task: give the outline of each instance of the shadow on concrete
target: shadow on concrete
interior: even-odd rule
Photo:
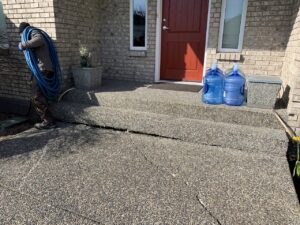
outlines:
[[[102,87],[101,87],[95,91],[104,92],[124,92],[133,91],[139,88],[144,87],[149,85],[150,84],[140,82],[130,81],[120,80],[104,79],[103,82]]]
[[[149,86],[148,84],[144,83],[130,81],[114,80],[108,79],[104,79],[102,83],[102,86],[95,90],[89,91],[86,90],[74,89],[67,93],[62,99],[62,101],[70,102],[75,103],[81,104],[89,106],[101,106],[101,100],[98,96],[97,98],[97,93],[104,93],[121,92],[119,93],[125,92],[129,92],[134,91],[140,88]]]
[[[0,159],[3,159],[21,155],[24,156],[30,156],[30,153],[36,151],[42,151],[47,145],[47,149],[50,153],[50,157],[63,157],[61,156],[75,153],[77,149],[76,146],[82,146],[87,143],[92,146],[94,142],[95,143],[100,144],[102,138],[109,138],[104,131],[103,136],[99,135],[99,132],[96,132],[96,130],[89,127],[83,125],[77,126],[66,124],[59,124],[59,128],[51,130],[45,131],[40,131],[33,129],[15,137],[6,140],[0,141]],[[111,132],[107,131],[108,136],[112,136]]]
[[[287,109],[289,103],[290,97],[290,91],[291,89],[289,85],[288,84],[285,88],[283,87],[282,87],[284,90],[282,95],[281,98],[277,99],[275,106],[275,109]]]

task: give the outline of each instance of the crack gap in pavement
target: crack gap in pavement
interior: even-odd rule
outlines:
[[[187,181],[183,178],[185,177],[180,175],[178,176],[176,176],[172,173],[162,166],[156,164],[151,160],[148,158],[146,154],[142,151],[140,151],[142,156],[150,165],[154,166],[154,167],[162,172],[166,173],[171,176],[174,180],[177,180],[185,185],[186,187],[191,189],[191,192],[197,193],[197,190],[189,185]],[[221,223],[216,216],[214,216],[212,212],[208,209],[200,198],[199,195],[196,194],[196,199],[197,201],[208,214],[219,224],[217,225],[222,225]]]
[[[189,140],[183,140],[179,138],[177,138],[151,133],[136,131],[120,128],[111,127],[109,126],[105,126],[95,125],[77,122],[63,122],[76,125],[83,125],[94,128],[99,128],[114,131],[126,133],[142,135],[159,138],[171,140],[174,140],[182,142],[189,142]],[[220,144],[210,144],[203,142],[197,143],[199,142],[192,142],[195,144],[212,147],[220,147],[229,148],[225,146],[223,146]],[[245,150],[241,148],[231,148],[238,151],[246,152],[245,151]],[[64,121],[60,121],[62,122]],[[249,153],[251,153],[250,151]]]
[[[94,128],[98,128],[108,130],[126,133],[133,134],[143,135],[153,137],[171,140],[174,140],[182,142],[191,142],[188,140],[183,140],[179,138],[170,137],[162,135],[160,135],[152,133],[143,132],[130,130],[121,128],[117,128],[108,126],[104,126],[94,125],[84,123],[76,122],[65,122],[61,121],[61,122],[66,123],[77,125],[83,125]],[[224,148],[226,149],[230,147],[227,146],[223,146],[220,144],[211,144],[203,142],[192,142],[192,143],[204,146],[215,147]],[[245,150],[242,148],[231,148],[233,150],[240,151],[244,153],[245,153]],[[254,152],[246,151],[246,153],[251,154],[257,154]]]
[[[196,195],[197,200],[204,209],[208,212],[211,217],[215,219],[218,224],[218,225],[222,225],[220,221],[219,222],[218,218],[216,218],[213,214],[205,205],[200,198],[199,195]]]
[[[72,122],[67,122],[70,124],[84,125],[89,127],[98,128],[109,130],[121,132],[126,133],[136,134],[149,136],[161,138],[166,139],[182,141],[182,140],[178,138],[170,137],[162,135],[160,135],[152,133],[143,132],[130,130],[121,128],[117,128],[108,126],[104,126],[94,125],[82,123]]]
[[[190,191],[194,193],[196,193],[198,192],[195,188],[190,186],[188,182],[188,181],[185,180],[184,176],[181,175],[177,176],[172,173],[167,169],[160,165],[158,165],[148,158],[146,153],[142,150],[139,151],[139,152],[145,160],[147,162],[158,170],[169,175],[170,176],[175,180],[177,180],[182,183],[188,188],[190,188]],[[216,221],[218,225],[222,225],[221,223],[216,216],[214,216],[212,212],[208,209],[200,198],[198,194],[196,194],[196,200],[208,214],[209,215]]]

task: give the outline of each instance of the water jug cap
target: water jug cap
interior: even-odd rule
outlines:
[[[235,63],[233,67],[233,71],[236,72],[239,70],[239,65]]]

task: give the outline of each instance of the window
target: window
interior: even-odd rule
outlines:
[[[244,30],[246,18],[247,6],[248,0],[223,0],[222,11],[221,21],[220,28],[219,47],[219,51],[224,52],[240,52],[242,49],[243,40],[244,34]]]
[[[4,13],[3,9],[2,0],[0,0],[0,48],[3,49],[7,49],[9,48],[7,36],[6,31],[6,25]]]
[[[146,50],[147,48],[147,11],[148,1],[146,0],[129,0],[131,1],[130,20],[130,49],[133,50]]]

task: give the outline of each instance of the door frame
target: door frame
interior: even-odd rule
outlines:
[[[156,44],[155,63],[155,72],[154,77],[155,82],[161,82],[164,81],[160,79],[161,59],[161,49],[162,35],[161,28],[162,26],[163,0],[157,0],[157,10],[156,29]],[[206,36],[205,50],[203,66],[203,77],[204,79],[206,68],[207,55],[208,41],[209,33],[210,21],[211,1],[212,0],[208,0],[209,2],[208,8]],[[191,83],[198,84],[200,83],[198,82],[187,82],[185,83]],[[201,82],[200,84],[202,84],[202,80]]]

